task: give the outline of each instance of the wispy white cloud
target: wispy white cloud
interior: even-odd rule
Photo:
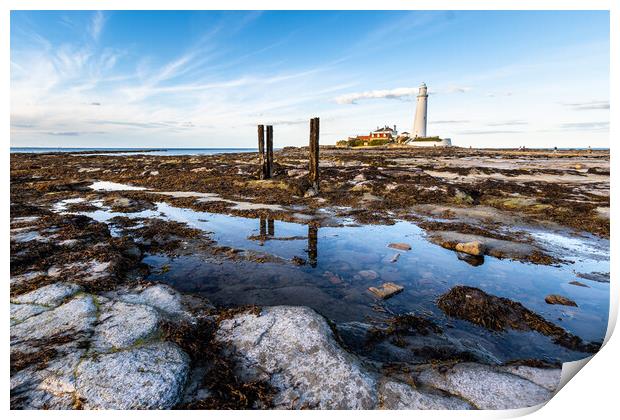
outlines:
[[[585,110],[606,110],[610,109],[610,105],[609,101],[605,100],[594,100],[590,101],[571,103],[565,103],[564,105],[578,111]]]
[[[361,100],[386,99],[410,100],[417,95],[419,91],[419,87],[404,87],[392,89],[375,90],[352,93],[341,95],[335,98],[334,101],[339,104],[355,104]],[[440,94],[463,93],[468,92],[472,88],[464,86],[450,86],[446,88],[437,90],[429,90],[429,94]]]
[[[565,123],[561,124],[560,128],[566,130],[575,130],[598,131],[607,131],[609,128],[609,121],[595,121],[593,122],[581,122]]]
[[[106,18],[102,11],[96,11],[93,16],[91,20],[89,31],[92,38],[96,41],[98,41],[103,30],[105,23]]]
[[[521,120],[508,120],[504,121],[500,121],[490,122],[485,125],[492,127],[503,126],[521,126],[526,125],[529,123],[528,122]]]

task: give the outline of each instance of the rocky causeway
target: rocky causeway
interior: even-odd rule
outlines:
[[[205,156],[157,156],[139,152],[122,155],[85,153],[11,154],[11,271],[10,286],[11,408],[18,409],[506,409],[535,406],[550,400],[559,385],[562,363],[585,358],[598,351],[606,333],[609,304],[609,151],[489,150],[450,148],[395,148],[346,149],[320,147],[320,192],[309,194],[307,148],[285,148],[274,153],[274,177],[260,181],[256,153],[236,153]]]

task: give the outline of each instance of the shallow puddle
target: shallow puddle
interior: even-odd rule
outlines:
[[[147,255],[143,261],[151,266],[150,280],[166,282],[182,291],[202,294],[218,305],[254,304],[261,305],[306,305],[326,316],[345,331],[362,324],[384,319],[390,314],[413,313],[426,316],[443,328],[442,340],[485,355],[487,360],[498,362],[517,359],[577,360],[588,355],[555,345],[550,338],[531,332],[491,332],[465,321],[450,319],[438,309],[436,299],[455,285],[476,286],[489,294],[512,299],[586,341],[602,341],[606,332],[609,307],[609,284],[580,279],[589,288],[568,284],[577,279],[574,272],[609,272],[609,241],[589,236],[573,237],[542,231],[531,232],[540,243],[575,263],[556,266],[535,265],[485,256],[482,265],[472,265],[458,258],[456,253],[428,242],[423,231],[413,223],[401,221],[391,226],[344,224],[338,227],[316,227],[306,224],[240,217],[185,209],[158,202],[154,210],[131,213],[112,212],[99,201],[94,201],[99,210],[81,213],[104,223],[118,215],[134,219],[155,217],[183,223],[206,232],[219,245],[278,257],[282,261],[262,263],[244,260],[229,260],[202,254],[172,258],[164,255]],[[386,281],[404,286],[404,291],[385,301],[378,300],[368,291],[368,287],[377,287]],[[545,304],[545,295],[560,294],[578,303],[577,308]],[[413,247],[408,252],[387,247],[393,242],[406,243]],[[70,200],[55,205],[55,211],[65,211]],[[377,304],[386,312],[376,312]],[[112,227],[112,234],[120,234]]]

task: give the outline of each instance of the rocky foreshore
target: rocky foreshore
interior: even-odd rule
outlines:
[[[316,227],[342,226],[344,218],[358,224],[394,224],[400,220],[415,221],[434,247],[457,257],[453,260],[469,269],[482,265],[487,257],[547,268],[566,263],[567,255],[530,233],[532,225],[566,229],[575,228],[577,216],[596,242],[609,235],[608,153],[567,152],[525,156],[518,152],[438,151],[324,151],[322,194],[304,198],[304,155],[298,148],[276,152],[275,179],[258,181],[252,155],[194,157],[59,155],[16,155],[11,158],[11,407],[15,409],[269,409],[507,409],[533,406],[549,401],[558,385],[561,371],[559,357],[509,360],[489,353],[496,347],[489,341],[462,345],[450,332],[459,321],[496,335],[513,332],[529,337],[539,336],[559,347],[567,359],[594,353],[601,343],[581,339],[549,312],[543,316],[495,291],[457,284],[439,292],[425,272],[419,280],[420,292],[441,311],[442,327],[423,310],[394,314],[382,299],[397,300],[410,290],[398,283],[403,279],[384,267],[395,267],[418,251],[402,236],[384,244],[385,254],[373,268],[353,265],[357,260],[370,257],[340,249],[351,279],[329,270],[317,274],[327,286],[315,287],[316,277],[286,284],[286,278],[317,266]],[[287,258],[219,243],[210,232],[159,216],[164,204],[174,211],[181,209],[259,218],[259,234],[242,239],[258,242],[308,240],[307,258]],[[234,287],[221,293],[217,304],[203,292],[191,293],[189,274],[175,287],[154,280],[153,273],[165,274],[174,258],[193,258],[214,267]],[[380,321],[338,323],[308,306],[320,299],[337,314],[339,305],[381,314]],[[229,303],[234,298],[243,301],[246,276],[287,304],[246,305]],[[539,303],[571,319],[583,305],[553,291],[540,295]],[[580,292],[608,282],[608,272],[575,273],[580,279],[559,290]],[[274,236],[274,221],[303,223],[308,235]],[[126,190],[97,189],[100,183],[123,182],[130,185]],[[258,273],[266,263],[278,274],[259,283]],[[146,257],[162,257],[167,263],[156,265]],[[487,171],[490,161],[499,168]],[[484,157],[485,165],[471,163]],[[530,159],[525,169],[521,159]]]
[[[364,361],[340,347],[325,319],[310,308],[282,306],[246,309],[230,315],[219,313],[203,301],[199,305],[164,285],[143,286],[97,294],[84,292],[79,285],[58,282],[13,298],[11,345],[11,408],[32,409],[128,409],[213,408],[238,404],[236,408],[400,409],[502,409],[527,407],[546,402],[553,394],[559,381],[561,370],[520,365],[492,366],[475,363],[400,366],[389,370]],[[221,379],[223,366],[234,369],[227,385],[220,383],[212,390],[210,376]],[[194,348],[190,337],[205,333],[197,329],[211,330],[210,338],[195,343],[206,348]],[[181,329],[187,337],[179,337],[170,330]],[[202,358],[212,351],[220,360]]]

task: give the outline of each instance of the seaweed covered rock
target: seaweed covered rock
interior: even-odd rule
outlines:
[[[577,307],[577,304],[573,301],[572,300],[560,295],[554,294],[545,297],[545,302],[552,305],[557,305],[570,306]]]
[[[336,341],[330,328],[325,319],[309,308],[299,307],[278,306],[265,309],[258,315],[243,313],[221,322],[216,338],[233,352],[232,356],[239,362],[239,376],[245,380],[266,380],[278,391],[273,402],[276,408],[362,409],[369,409],[374,407],[376,403],[375,378],[363,368],[359,360],[341,348]]]
[[[508,299],[490,295],[477,288],[466,286],[456,286],[439,298],[437,303],[440,309],[448,315],[456,318],[463,319],[493,331],[503,331],[510,329],[521,331],[535,331],[552,338],[554,342],[569,349],[589,353],[597,351],[600,346],[592,343],[584,343],[581,338],[569,333],[562,328],[548,321],[541,316],[526,308],[520,303]]]

